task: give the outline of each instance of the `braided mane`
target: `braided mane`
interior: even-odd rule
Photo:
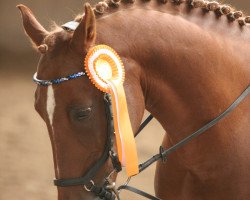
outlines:
[[[222,4],[216,1],[200,0],[155,0],[163,4],[170,3],[172,3],[176,5],[180,5],[184,3],[186,3],[190,8],[191,9],[200,8],[205,12],[211,12],[209,11],[215,12],[215,14],[219,17],[225,15],[230,22],[238,21],[236,22],[238,22],[240,26],[244,26],[248,24],[250,24],[250,16],[245,16],[242,11],[239,11],[230,6],[231,5]],[[135,3],[135,0],[103,0],[99,2],[93,7],[94,12],[97,17],[99,17],[106,13],[110,10],[110,8],[114,9],[118,9],[121,3],[127,4],[131,4]],[[79,16],[75,18],[75,21],[81,21],[82,17],[83,16]],[[151,0],[139,0],[141,1],[145,1],[146,2]]]

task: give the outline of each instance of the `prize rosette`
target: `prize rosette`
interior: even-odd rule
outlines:
[[[128,113],[125,91],[123,85],[125,78],[125,73],[123,64],[120,58],[116,52],[110,47],[105,45],[99,45],[92,48],[88,53],[85,60],[85,69],[88,76],[94,85],[100,90],[106,93],[111,94],[112,100],[112,105],[114,124],[116,140],[118,155],[119,159],[123,166],[125,165],[127,174],[129,177],[139,173],[138,164],[138,160],[136,146],[131,124]]]

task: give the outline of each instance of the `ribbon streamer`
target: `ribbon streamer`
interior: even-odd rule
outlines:
[[[114,122],[115,134],[119,160],[126,169],[127,174],[129,177],[138,174],[139,171],[138,166],[138,160],[136,146],[127,107],[126,97],[123,85],[125,77],[124,67],[120,58],[116,52],[110,47],[105,45],[99,45],[92,48],[88,53],[85,60],[85,69],[89,78],[98,89],[104,92],[111,94],[112,100],[112,106]]]

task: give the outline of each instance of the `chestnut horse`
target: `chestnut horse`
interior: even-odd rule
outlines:
[[[89,4],[85,4],[85,14],[74,19],[80,24],[75,31],[68,29],[57,27],[51,31],[45,30],[28,8],[22,5],[17,6],[21,12],[25,31],[41,54],[41,58],[38,65],[37,78],[47,80],[64,77],[84,70],[84,59],[89,49],[98,44],[105,44],[110,46],[118,52],[124,64],[126,73],[125,90],[132,127],[134,132],[138,131],[145,108],[159,121],[166,132],[162,145],[166,148],[173,145],[217,116],[227,108],[250,84],[250,30],[249,25],[250,17],[245,17],[242,12],[235,10],[229,6],[213,2],[197,0],[175,0],[171,1],[163,0],[155,1],[135,0],[113,0],[100,2],[92,9]],[[244,200],[250,198],[250,98],[246,98],[232,113],[204,134],[169,156],[166,164],[158,161],[155,176],[155,190],[156,196],[162,199],[187,200],[199,199],[220,200]],[[38,85],[35,95],[35,108],[46,123],[51,141],[53,152],[56,179],[79,178],[99,160],[104,150],[107,136],[107,125],[103,100],[103,95],[91,82],[85,75],[76,79],[59,84],[46,87]],[[87,191],[81,186],[58,187],[58,200],[98,199],[95,195]],[[103,185],[104,179],[112,170],[110,158],[95,175],[94,179],[95,184]]]

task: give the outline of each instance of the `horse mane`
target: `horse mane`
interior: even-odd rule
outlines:
[[[170,0],[170,2],[176,5],[180,5],[183,3],[187,3],[190,8],[190,9],[199,8],[203,9],[204,12],[208,12],[213,11],[219,17],[225,15],[230,22],[238,21],[236,22],[238,22],[240,26],[244,26],[248,24],[250,24],[250,16],[245,16],[242,11],[239,11],[227,4],[223,4],[216,1],[198,0]],[[102,16],[103,14],[107,13],[112,9],[118,9],[121,3],[127,4],[131,4],[135,3],[135,0],[101,0],[103,1],[98,2],[93,8],[95,15],[98,17]],[[80,22],[83,16],[82,15],[78,15],[75,19],[75,21]],[[167,4],[168,0],[156,0],[159,2],[163,4]],[[139,0],[142,1],[151,1],[149,0]]]

